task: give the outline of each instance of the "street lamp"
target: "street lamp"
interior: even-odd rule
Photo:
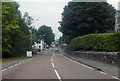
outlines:
[[[35,19],[33,24],[34,30],[34,45],[35,43],[35,22],[39,20],[40,19]]]
[[[43,51],[44,44],[44,40],[45,34],[41,35],[40,34],[41,42],[41,51]]]

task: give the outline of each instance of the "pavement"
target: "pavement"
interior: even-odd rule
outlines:
[[[97,70],[93,68],[80,63],[70,59],[70,58],[67,57],[60,53],[55,53],[53,48],[48,51],[44,52],[44,54],[43,55],[32,58],[25,60],[7,68],[2,70],[2,81],[12,80],[10,81],[19,80],[24,80],[26,81],[27,79],[31,81],[39,81],[43,80],[60,81],[85,81],[89,80],[94,81],[117,81],[119,80],[115,77],[98,70]],[[101,80],[98,80],[99,79]]]

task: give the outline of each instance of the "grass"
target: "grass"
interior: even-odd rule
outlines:
[[[22,59],[35,57],[37,54],[35,54],[31,57],[24,56],[16,57],[6,58],[2,58],[2,62],[6,62],[11,61]]]

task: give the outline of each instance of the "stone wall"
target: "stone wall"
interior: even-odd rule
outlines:
[[[66,53],[71,55],[74,56],[82,58],[89,59],[102,62],[112,64],[118,65],[119,63],[117,62],[120,62],[119,59],[120,55],[119,52],[84,52],[76,51],[72,51],[69,49],[65,49],[65,51]]]

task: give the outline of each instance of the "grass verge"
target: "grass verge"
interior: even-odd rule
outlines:
[[[31,57],[24,56],[16,57],[6,58],[2,58],[2,62],[6,62],[11,61],[22,59],[35,57],[37,54],[35,54]]]

